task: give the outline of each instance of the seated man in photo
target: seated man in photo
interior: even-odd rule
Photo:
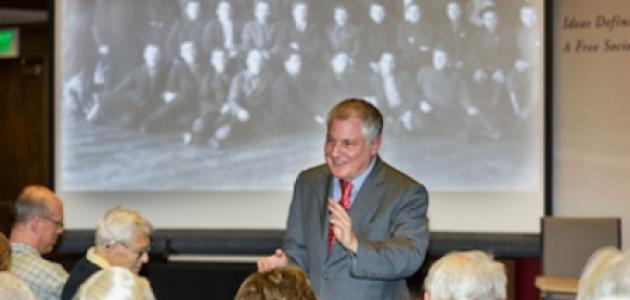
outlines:
[[[150,235],[153,229],[152,224],[135,211],[117,207],[108,211],[101,219],[96,226],[95,239],[95,245],[89,249],[86,255],[73,269],[63,291],[61,299],[66,300],[71,300],[80,286],[84,282],[93,274],[100,270],[115,266],[123,267],[137,274],[143,265],[149,261]]]

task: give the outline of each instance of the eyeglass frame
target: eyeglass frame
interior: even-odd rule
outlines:
[[[47,220],[53,223],[54,224],[59,228],[64,228],[64,221],[60,221],[56,220],[51,217],[47,216],[40,216],[42,219]]]
[[[113,244],[119,245],[125,248],[136,255],[138,255],[136,259],[140,259],[145,253],[149,255],[151,249],[151,245],[150,243],[146,246],[139,249],[131,247],[131,246],[124,242],[118,241],[112,241],[107,245],[110,246],[115,245]]]

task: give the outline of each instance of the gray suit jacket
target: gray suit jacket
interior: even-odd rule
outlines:
[[[321,165],[302,172],[296,180],[284,241],[284,248],[291,262],[302,268],[308,275],[314,288],[321,300],[379,299],[409,299],[409,294],[405,278],[413,274],[423,262],[428,244],[428,227],[426,213],[428,205],[428,196],[424,186],[383,162],[378,156],[374,167],[359,191],[349,211],[352,221],[352,227],[358,239],[358,252],[354,254],[335,243],[330,253],[325,249],[329,224],[329,214],[326,203],[331,185],[332,176],[326,165]]]

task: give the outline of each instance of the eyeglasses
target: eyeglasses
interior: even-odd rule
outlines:
[[[139,259],[146,253],[148,255],[151,249],[151,248],[150,244],[141,248],[136,248],[132,247],[125,243],[121,242],[114,241],[110,243],[110,245],[117,244],[125,248],[136,255],[138,260]]]
[[[47,216],[42,216],[42,218],[49,221],[53,223],[59,228],[64,228],[64,223],[63,221],[59,221]]]

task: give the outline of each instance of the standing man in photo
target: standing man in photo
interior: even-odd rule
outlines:
[[[428,204],[428,194],[423,185],[382,161],[378,154],[382,139],[383,117],[376,107],[364,100],[358,99],[347,99],[333,107],[327,117],[327,134],[324,146],[325,164],[303,171],[296,180],[282,249],[277,249],[273,255],[258,260],[258,271],[264,271],[294,263],[307,273],[319,299],[363,299],[409,299],[409,293],[405,278],[411,275],[421,266],[426,254],[428,243],[428,224],[426,215]]]

